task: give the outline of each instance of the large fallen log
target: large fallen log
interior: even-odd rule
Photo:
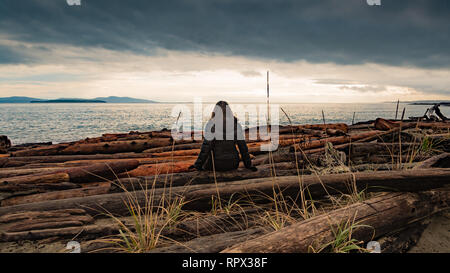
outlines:
[[[128,153],[126,152],[140,152],[151,148],[171,145],[174,141],[169,138],[156,138],[154,139],[135,140],[125,141],[114,141],[110,142],[88,143],[61,144],[18,151],[13,153],[11,155],[15,157],[24,156],[34,156],[57,155],[78,155],[101,154]],[[176,142],[181,143],[192,143],[192,140],[187,141],[183,140]]]
[[[36,229],[62,228],[72,226],[80,226],[92,222],[93,218],[85,213],[83,210],[77,209],[70,209],[66,210],[57,210],[49,212],[25,212],[17,214],[10,214],[0,217],[0,231],[7,232],[17,232],[28,231]]]
[[[418,169],[437,168],[450,168],[450,153],[442,153],[442,154],[434,156],[424,161],[417,164],[414,168],[414,169]]]
[[[418,146],[418,144],[410,143],[404,143],[400,144],[396,143],[347,143],[344,144],[333,146],[335,150],[344,152],[347,155],[349,155],[349,159],[353,159],[354,157],[363,156],[367,158],[372,155],[381,155],[396,156],[400,151],[403,153],[412,153]],[[310,162],[305,166],[309,166],[309,163],[314,164],[318,164],[318,156],[326,151],[323,147],[322,148],[305,150],[299,151],[298,149],[296,154],[293,148],[287,149],[280,149],[272,153],[272,157],[262,156],[257,157],[253,162],[254,165],[269,164],[269,162],[292,162],[298,161],[300,166],[304,165],[303,161]]]
[[[27,185],[34,184],[32,185],[47,184],[59,184],[67,182],[70,182],[70,175],[64,172],[47,174],[35,175],[19,176],[2,179],[0,181],[0,191],[16,191],[21,189],[23,185]]]
[[[46,156],[37,156],[15,157],[9,157],[4,160],[4,165],[0,164],[0,167],[6,168],[10,164],[19,163],[23,164],[38,163],[59,163],[71,161],[91,160],[114,159],[125,159],[144,158],[153,156],[149,153],[117,153],[115,154],[104,154],[82,155],[68,155]]]
[[[64,170],[66,168],[58,167],[55,167],[51,168],[40,168],[20,169],[14,168],[0,169],[0,179],[5,178],[17,176],[20,176],[34,174],[39,174],[52,172],[60,170]]]
[[[352,238],[358,241],[368,242],[385,234],[403,227],[436,213],[441,209],[449,206],[450,196],[450,191],[437,191],[419,194],[409,193],[391,193],[324,214],[295,224],[252,240],[231,247],[223,251],[223,253],[302,253],[320,250],[336,239],[334,233],[340,227],[354,225],[368,225],[352,229]]]
[[[61,154],[59,153],[71,145],[69,144],[55,144],[57,145],[42,146],[40,147],[21,150],[11,153],[11,156],[39,156],[54,155]]]
[[[26,195],[12,196],[0,201],[0,206],[10,206],[22,204],[33,203],[54,200],[66,199],[70,198],[91,196],[96,195],[105,194],[110,193],[111,185],[103,185],[99,186],[74,189],[57,191]]]
[[[189,144],[178,144],[167,146],[154,148],[148,149],[143,151],[143,153],[158,153],[174,151],[183,150],[200,149],[202,144],[203,143],[191,143]]]
[[[346,134],[348,131],[348,125],[343,123],[334,123],[330,124],[311,124],[297,125],[279,126],[279,132],[282,133],[287,133],[296,132],[302,129],[322,130],[331,129],[344,131]],[[267,133],[269,127],[267,126],[256,126],[258,127],[247,128],[245,131],[246,134],[253,132],[262,132]]]
[[[110,235],[117,234],[118,227],[113,225],[103,225],[91,224],[93,225],[72,226],[68,227],[33,230],[17,232],[0,232],[0,242],[22,241],[25,240],[35,240],[53,237],[66,238],[73,238],[77,235],[77,238],[92,238],[92,239]]]
[[[141,152],[145,150],[150,148],[170,145],[173,141],[168,138],[162,138],[158,139],[141,140],[125,141],[119,141],[99,143],[87,144],[80,144],[72,145],[61,151],[61,154],[108,154],[130,152]]]
[[[120,162],[126,160],[137,160],[140,165],[145,164],[154,164],[174,161],[175,162],[190,160],[198,157],[194,156],[183,156],[161,157],[152,157],[147,157],[132,158],[114,159],[104,159],[86,160],[82,160],[68,161],[60,163],[30,163],[23,166],[16,167],[15,169],[19,172],[22,170],[31,169],[36,169],[36,171],[41,168],[43,173],[47,169],[53,168],[56,169],[64,169],[76,167],[80,167],[89,166],[94,164],[105,163],[109,164],[115,162]],[[4,171],[6,174],[8,170],[1,170],[0,168],[0,172]],[[10,167],[6,169],[11,169]]]
[[[297,175],[296,163],[290,162],[284,162],[282,163],[278,163],[259,166],[257,171],[252,171],[242,168],[232,171],[217,172],[215,173],[208,171],[200,171],[181,173],[162,174],[154,176],[133,177],[129,178],[122,178],[115,181],[115,184],[124,187],[129,190],[136,189],[140,189],[146,185],[152,185],[153,183],[156,188],[167,186],[169,184],[173,187],[188,185],[205,184],[209,184],[215,181],[219,183],[233,181],[265,177],[270,177],[274,175],[274,169],[276,175],[279,176]],[[300,169],[300,174],[303,172]]]
[[[433,122],[429,123],[425,122],[420,122],[416,125],[420,128],[435,129],[441,129],[445,130],[446,129],[450,129],[450,123],[448,122]]]
[[[49,201],[5,207],[0,207],[0,216],[9,213],[24,211],[41,211],[70,208],[84,208],[89,214],[94,215],[108,211],[121,215],[127,215],[129,211],[123,203],[131,197],[143,206],[148,199],[148,195],[152,194],[153,204],[159,204],[163,198],[167,200],[182,197],[185,202],[183,208],[187,210],[195,210],[202,211],[211,209],[211,197],[220,195],[221,200],[229,200],[233,197],[238,198],[243,196],[261,197],[262,201],[268,201],[260,196],[264,194],[272,197],[274,189],[282,191],[285,196],[295,199],[299,196],[300,178],[295,176],[262,178],[231,182],[206,185],[195,185],[182,187],[162,188],[151,191],[137,191],[130,193],[119,193]],[[317,199],[329,194],[348,193],[350,183],[354,181],[358,190],[366,189],[372,191],[422,191],[441,187],[449,183],[450,169],[422,169],[421,170],[391,171],[336,174],[319,176],[309,175],[301,178],[302,184],[306,187],[311,198]],[[257,202],[257,197],[252,200]]]
[[[370,137],[373,137],[379,135],[380,131],[372,131],[368,132],[354,135],[346,136],[333,137],[301,143],[297,145],[295,145],[295,147],[298,151],[303,150],[307,150],[311,149],[324,147],[326,143],[331,143],[334,145],[344,144],[356,141]]]
[[[196,156],[200,153],[200,149],[191,149],[189,150],[179,150],[166,152],[156,153],[152,153],[151,156],[154,157],[167,157],[169,158],[173,156],[175,157],[180,156]]]
[[[20,190],[23,185],[31,184],[35,185],[42,184],[51,184],[68,182],[75,183],[84,183],[94,181],[113,179],[117,178],[117,175],[126,171],[135,169],[140,163],[136,160],[126,160],[122,161],[108,163],[101,163],[83,167],[75,168],[71,168],[54,172],[46,173],[39,175],[35,175],[17,176],[8,178],[0,179],[0,191],[15,191]]]
[[[377,118],[375,121],[374,125],[375,129],[383,131],[387,131],[396,128],[401,128],[399,127],[406,128],[410,128],[414,126],[414,124],[413,123],[409,123],[394,121],[392,121],[380,118]]]
[[[400,230],[386,235],[376,241],[380,243],[381,253],[406,253],[412,246],[416,245],[428,224],[429,224],[430,218],[436,217],[434,216],[425,220],[414,223]]]
[[[261,227],[254,228],[245,230],[216,234],[208,236],[200,237],[184,243],[177,243],[171,246],[161,248],[157,248],[149,252],[152,253],[217,253],[227,248],[239,243],[256,238],[268,232],[267,230]]]

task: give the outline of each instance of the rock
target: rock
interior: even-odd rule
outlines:
[[[11,146],[11,142],[8,138],[7,136],[1,135],[0,136],[0,154],[5,154]]]

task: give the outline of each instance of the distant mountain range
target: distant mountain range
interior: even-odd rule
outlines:
[[[48,100],[36,98],[26,97],[14,96],[12,97],[8,97],[0,98],[0,103],[157,103],[156,101],[126,97],[118,97],[114,96],[106,97],[99,97],[92,99],[68,98],[64,98]]]
[[[420,101],[412,101],[406,102],[412,105],[433,105],[439,103],[443,106],[450,106],[450,101],[440,100],[424,100]]]

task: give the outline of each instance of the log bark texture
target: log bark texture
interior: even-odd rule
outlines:
[[[309,175],[302,178],[303,185],[308,188],[311,197],[315,199],[331,194],[348,192],[350,182],[355,181],[359,190],[365,189],[377,191],[383,190],[406,191],[414,192],[443,187],[450,182],[450,169],[424,169],[422,170],[394,171],[386,171],[366,173],[342,174],[325,175],[318,177],[314,175]],[[228,200],[232,197],[238,198],[240,194],[254,196],[260,196],[264,194],[272,195],[274,187],[283,191],[284,196],[289,196],[295,199],[299,197],[299,177],[294,176],[263,178],[207,185],[197,185],[178,187],[156,189],[152,193],[154,200],[154,204],[159,204],[162,198],[174,198],[181,195],[185,202],[183,209],[202,211],[211,209],[211,198],[219,193],[222,200]],[[83,208],[91,215],[111,211],[120,215],[128,215],[128,210],[123,201],[130,197],[130,193],[109,194],[76,198],[49,201],[5,207],[0,207],[0,216],[9,213],[25,211],[44,211],[58,209]],[[146,191],[131,192],[133,198],[144,205],[150,193]]]
[[[450,196],[450,191],[436,191],[421,194],[407,193],[391,193],[359,203],[318,216],[314,217],[260,237],[231,247],[223,251],[223,253],[304,253],[320,249],[335,239],[333,231],[345,223],[356,223],[362,225],[367,225],[370,227],[361,227],[353,230],[352,238],[357,240],[366,242],[429,216],[437,212],[443,207],[447,207]]]

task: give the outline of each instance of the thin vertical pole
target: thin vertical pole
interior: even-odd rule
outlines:
[[[269,99],[270,97],[269,80],[269,71],[267,71],[267,114],[268,126],[270,126],[270,103]]]
[[[396,108],[395,120],[397,120],[398,114],[399,104],[399,100],[398,100]]]
[[[325,118],[324,112],[322,109],[322,114],[323,120],[325,131],[325,135],[328,136],[327,131],[326,121]]]
[[[357,112],[354,112],[353,115],[352,121],[352,125],[354,125],[355,117],[355,113]]]

